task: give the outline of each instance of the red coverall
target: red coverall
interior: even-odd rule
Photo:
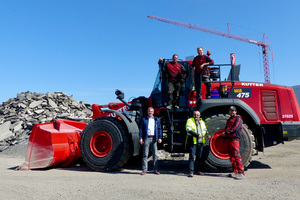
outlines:
[[[236,115],[235,117],[231,117],[228,119],[226,124],[224,141],[228,148],[229,152],[230,159],[232,164],[233,172],[236,174],[243,174],[244,176],[244,168],[241,160],[240,151],[240,142],[239,142],[242,132],[243,125],[243,121],[240,115]]]

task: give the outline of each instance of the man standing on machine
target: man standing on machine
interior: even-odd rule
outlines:
[[[194,73],[195,86],[197,94],[197,100],[199,99],[200,95],[200,90],[202,82],[204,82],[206,87],[206,98],[210,98],[211,94],[211,90],[210,73],[208,68],[204,68],[208,65],[212,65],[215,63],[214,62],[208,55],[204,55],[203,53],[204,51],[202,47],[198,47],[197,50],[197,51],[199,55],[195,57],[193,61],[192,66],[194,69],[195,75]],[[202,73],[202,78],[201,76]]]

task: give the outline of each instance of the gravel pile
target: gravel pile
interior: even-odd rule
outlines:
[[[16,98],[11,98],[0,105],[0,152],[8,152],[11,154],[18,152],[10,152],[10,149],[15,149],[15,146],[20,146],[17,148],[25,149],[32,129],[35,124],[49,122],[56,118],[68,119],[87,122],[91,120],[92,116],[92,112],[91,105],[73,100],[73,96],[69,96],[62,92],[48,93],[44,94],[40,93],[25,92],[18,94]]]

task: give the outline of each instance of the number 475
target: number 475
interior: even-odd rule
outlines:
[[[246,93],[238,93],[237,96],[239,98],[249,98],[250,97],[250,93],[248,92],[244,92]]]

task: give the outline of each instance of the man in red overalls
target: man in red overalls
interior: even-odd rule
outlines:
[[[243,127],[243,121],[241,116],[237,114],[237,110],[235,106],[230,106],[229,112],[230,116],[230,117],[227,121],[226,125],[225,132],[223,132],[224,142],[227,146],[229,151],[230,160],[232,164],[233,173],[230,174],[230,176],[236,179],[241,180],[245,178],[244,173],[244,168],[241,160],[240,149],[240,140],[239,142],[242,133]]]
[[[197,51],[199,55],[195,57],[191,66],[194,68],[194,75],[195,87],[197,94],[197,100],[200,96],[200,92],[201,93],[200,89],[202,84],[202,82],[204,82],[206,87],[206,98],[210,98],[211,94],[211,87],[210,76],[210,72],[208,68],[204,68],[208,65],[212,65],[215,63],[214,62],[208,55],[204,55],[204,51],[202,47],[198,47],[197,50]]]

